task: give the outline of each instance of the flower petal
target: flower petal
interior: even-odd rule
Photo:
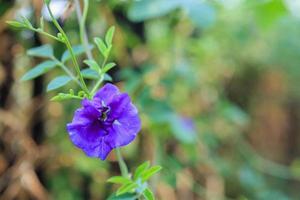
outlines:
[[[136,107],[131,103],[131,99],[127,93],[120,93],[118,88],[111,84],[106,84],[98,91],[92,100],[84,99],[82,102],[82,108],[77,109],[75,112],[74,117],[71,123],[67,124],[67,128],[70,138],[74,145],[83,150],[87,156],[94,157],[98,157],[103,160],[105,159],[112,149],[118,147],[126,145],[133,141],[141,128],[141,122]],[[108,115],[104,117],[102,112]]]
[[[70,138],[74,145],[81,149],[90,157],[98,157],[104,160],[112,149],[110,145],[105,142],[104,137],[107,133],[106,132],[101,126],[94,123],[87,126],[85,126],[78,124],[71,123],[67,125],[67,129],[69,133]]]
[[[130,102],[131,100],[128,94],[127,93],[123,93],[116,96],[115,97],[108,106],[110,107],[111,111],[108,117],[112,120],[116,119],[122,114],[124,110],[129,107],[131,103]]]
[[[102,103],[102,100],[106,105],[108,104],[114,99],[115,95],[121,94],[118,88],[114,85],[109,83],[107,83],[95,94],[94,99],[94,100],[99,102]]]
[[[81,124],[87,124],[93,121],[99,117],[100,113],[91,103],[89,100],[85,99],[82,102],[83,108],[80,108],[76,110],[73,118],[72,123]]]
[[[87,156],[92,157],[97,157],[101,159],[101,160],[105,160],[106,158],[113,148],[108,144],[106,143],[104,138],[101,138],[96,147],[92,149],[84,150]]]
[[[116,120],[114,122],[112,125],[112,129],[109,135],[106,136],[107,143],[108,143],[114,148],[126,145],[133,141],[140,130],[141,128],[141,122],[137,112],[137,110],[133,104],[129,104],[127,108],[123,110],[122,116]]]

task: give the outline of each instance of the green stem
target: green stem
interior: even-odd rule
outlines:
[[[104,75],[101,70],[101,76],[100,74],[101,77],[96,83],[91,92],[91,96],[94,96],[94,94],[102,82],[104,78]],[[108,56],[104,58],[103,63],[102,61],[101,69],[103,69],[107,61],[108,57]]]
[[[48,3],[46,3],[47,8],[53,23],[62,35],[62,36],[64,39],[63,43],[64,42],[66,46],[69,51],[74,65],[80,81],[82,85],[82,88],[87,95],[90,96],[89,90],[88,89],[83,78],[82,74],[81,74],[79,65],[78,65],[76,57],[71,45],[68,38],[66,34],[57,21],[54,17],[52,12],[50,8],[50,4]]]
[[[116,150],[116,153],[118,161],[122,176],[127,178],[129,176],[128,171],[127,165],[126,164],[121,154],[121,152],[119,148],[114,149]]]
[[[101,66],[101,69],[103,69],[107,61],[109,54],[105,57],[104,58],[104,59]],[[109,51],[109,53],[110,53],[110,52]]]
[[[79,0],[73,0],[75,1],[76,9],[77,18],[79,22],[80,30],[80,38],[81,42],[85,49],[86,54],[88,58],[89,59],[93,59],[93,57],[90,49],[89,48],[89,43],[85,26],[87,16],[88,12],[89,4],[89,0],[84,0],[83,14],[81,11],[80,4]]]
[[[28,28],[31,30],[46,36],[52,39],[56,40],[60,42],[64,42],[62,40],[46,32],[41,29],[35,28]]]
[[[91,96],[94,96],[95,93],[98,88],[101,84],[104,78],[104,76],[102,73],[100,78],[96,83],[91,92]]]
[[[65,64],[61,62],[61,61],[54,57],[51,57],[52,60],[58,63],[58,64],[71,78],[83,89],[81,84],[80,82],[74,75],[67,67],[68,66],[63,65]]]

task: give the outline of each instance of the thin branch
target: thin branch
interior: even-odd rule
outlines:
[[[89,0],[84,0],[84,3],[83,14],[82,14],[79,0],[74,0],[76,8],[76,12],[78,21],[79,22],[80,30],[80,38],[81,42],[85,49],[86,54],[88,58],[89,59],[93,59],[92,53],[89,47],[89,43],[86,29],[85,27],[89,4]]]
[[[70,53],[75,69],[78,75],[80,81],[82,85],[82,87],[85,93],[89,96],[90,96],[90,93],[86,85],[82,75],[80,71],[80,68],[77,61],[75,54],[68,38],[66,34],[57,21],[53,15],[52,11],[51,11],[49,3],[46,3],[47,8],[52,20],[52,21],[61,34],[64,40],[64,42],[68,49]]]

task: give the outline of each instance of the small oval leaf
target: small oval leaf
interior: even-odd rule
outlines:
[[[102,55],[106,58],[107,58],[108,54],[108,49],[105,44],[103,40],[100,38],[96,37],[94,40],[95,44],[97,45],[98,49]]]
[[[18,28],[23,28],[27,26],[22,23],[18,21],[6,21],[6,23],[13,27]]]
[[[54,90],[63,86],[70,82],[72,79],[68,76],[62,75],[64,76],[59,76],[55,78],[51,81],[50,82],[47,87],[47,91],[49,91]]]
[[[107,63],[103,69],[103,73],[105,73],[111,69],[115,66],[116,66],[116,64],[112,62],[111,63]]]
[[[99,73],[98,75],[97,71],[87,68],[82,70],[81,69],[81,73],[83,77],[83,78],[90,79],[94,79],[96,80],[100,78]]]
[[[133,182],[129,179],[121,176],[115,176],[110,178],[106,181],[110,183],[123,184],[127,184]]]
[[[31,23],[26,17],[22,16],[23,22],[26,26],[26,27],[30,28],[34,28],[33,27]]]
[[[143,195],[144,196],[146,200],[155,200],[155,198],[153,192],[148,188],[144,190]]]
[[[85,51],[85,49],[83,45],[76,45],[72,47],[75,55],[76,56],[83,54]],[[63,54],[61,60],[61,62],[65,63],[67,61],[71,59],[71,55],[69,51],[67,49]],[[88,47],[90,50],[93,49],[93,45],[89,45]]]
[[[100,69],[100,65],[99,67],[98,63],[94,60],[89,59],[87,60],[82,61],[91,68],[90,69],[97,71],[101,70]]]
[[[162,169],[162,167],[160,166],[154,166],[144,172],[142,173],[141,177],[143,182],[147,181],[149,178]]]
[[[53,61],[45,61],[41,63],[37,65],[37,66],[30,70],[22,76],[21,81],[25,81],[30,80],[39,76],[47,72],[52,69],[56,66],[57,66],[57,62]]]
[[[134,176],[134,180],[138,179],[143,172],[147,169],[149,168],[150,164],[150,163],[151,162],[147,161],[145,162],[139,166],[137,168],[135,171]]]
[[[105,41],[107,45],[107,46],[111,46],[112,45],[112,41],[115,30],[115,27],[113,26],[109,28],[107,32],[105,37]]]
[[[117,196],[125,193],[130,192],[137,187],[138,187],[137,183],[130,183],[126,184],[122,186],[118,189],[116,195],[117,193]]]
[[[118,196],[115,194],[111,195],[107,200],[136,200],[137,198],[136,199],[136,194],[132,193],[124,193],[126,194],[118,195]]]
[[[103,80],[106,81],[112,82],[113,80],[111,76],[109,74],[105,73],[104,76]]]
[[[48,45],[45,45],[37,47],[32,48],[27,51],[27,55],[32,56],[38,57],[49,58],[53,57],[53,50],[52,46],[47,44]]]

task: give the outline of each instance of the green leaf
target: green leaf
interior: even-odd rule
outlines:
[[[112,62],[111,63],[107,63],[104,67],[103,69],[103,73],[105,73],[111,69],[115,66],[116,66],[116,64]]]
[[[137,187],[138,187],[137,183],[130,183],[126,184],[120,187],[117,191],[117,196],[125,193],[130,192]]]
[[[87,68],[82,70],[81,69],[81,73],[84,78],[89,79],[96,79],[96,80],[100,78],[100,76],[97,72],[97,71]]]
[[[112,41],[115,30],[115,27],[113,26],[109,28],[107,32],[105,37],[105,41],[108,47],[112,45]]]
[[[136,194],[132,193],[126,193],[118,196],[115,194],[111,195],[107,200],[135,200],[137,199]]]
[[[64,76],[59,76],[55,78],[49,83],[47,87],[47,91],[49,91],[54,90],[63,86],[70,82],[72,79],[68,76],[62,75]]]
[[[32,48],[27,51],[27,55],[32,56],[38,57],[49,58],[53,57],[54,53],[53,55],[53,50],[52,46],[47,44],[47,45],[40,46],[38,47]]]
[[[97,71],[99,71],[101,68],[95,60],[87,59],[89,60],[84,60],[83,62],[90,67],[90,69]]]
[[[111,183],[122,184],[126,184],[131,183],[133,182],[129,179],[121,176],[115,176],[110,178],[106,181],[108,182]]]
[[[26,27],[30,28],[34,28],[33,27],[31,23],[26,17],[22,17],[23,21],[23,22],[26,26]]]
[[[82,73],[83,78],[97,80],[101,77],[96,71],[88,68],[81,70],[81,75]],[[108,81],[112,82],[113,79],[112,78],[109,74],[105,73],[103,76],[102,74],[103,78],[104,81]]]
[[[148,180],[149,178],[162,169],[162,167],[160,166],[154,166],[149,169],[143,172],[141,176],[143,182]]]
[[[18,21],[6,21],[6,23],[13,27],[18,28],[23,28],[27,26],[22,23]]]
[[[83,45],[76,45],[72,47],[75,55],[76,56],[83,54],[85,51],[85,49]],[[67,49],[63,54],[61,60],[61,62],[65,63],[67,61],[71,59],[71,55],[69,51]],[[89,44],[88,49],[93,49],[93,47],[94,46],[90,45]]]
[[[110,81],[111,83],[113,79],[112,78],[109,74],[105,73],[104,76],[103,80],[106,81]]]
[[[143,195],[144,196],[146,200],[155,200],[155,198],[153,192],[148,188],[144,190]]]
[[[137,168],[135,171],[134,176],[134,180],[138,179],[143,172],[147,169],[149,168],[150,164],[150,163],[151,162],[147,161],[145,162],[139,166]]]
[[[30,70],[22,76],[21,81],[25,81],[30,80],[39,76],[46,73],[47,72],[54,68],[58,64],[54,61],[45,61],[41,63],[37,65],[37,66]]]
[[[97,37],[94,39],[94,41],[98,48],[101,54],[106,58],[108,57],[108,49],[105,44],[103,40],[101,38]]]

